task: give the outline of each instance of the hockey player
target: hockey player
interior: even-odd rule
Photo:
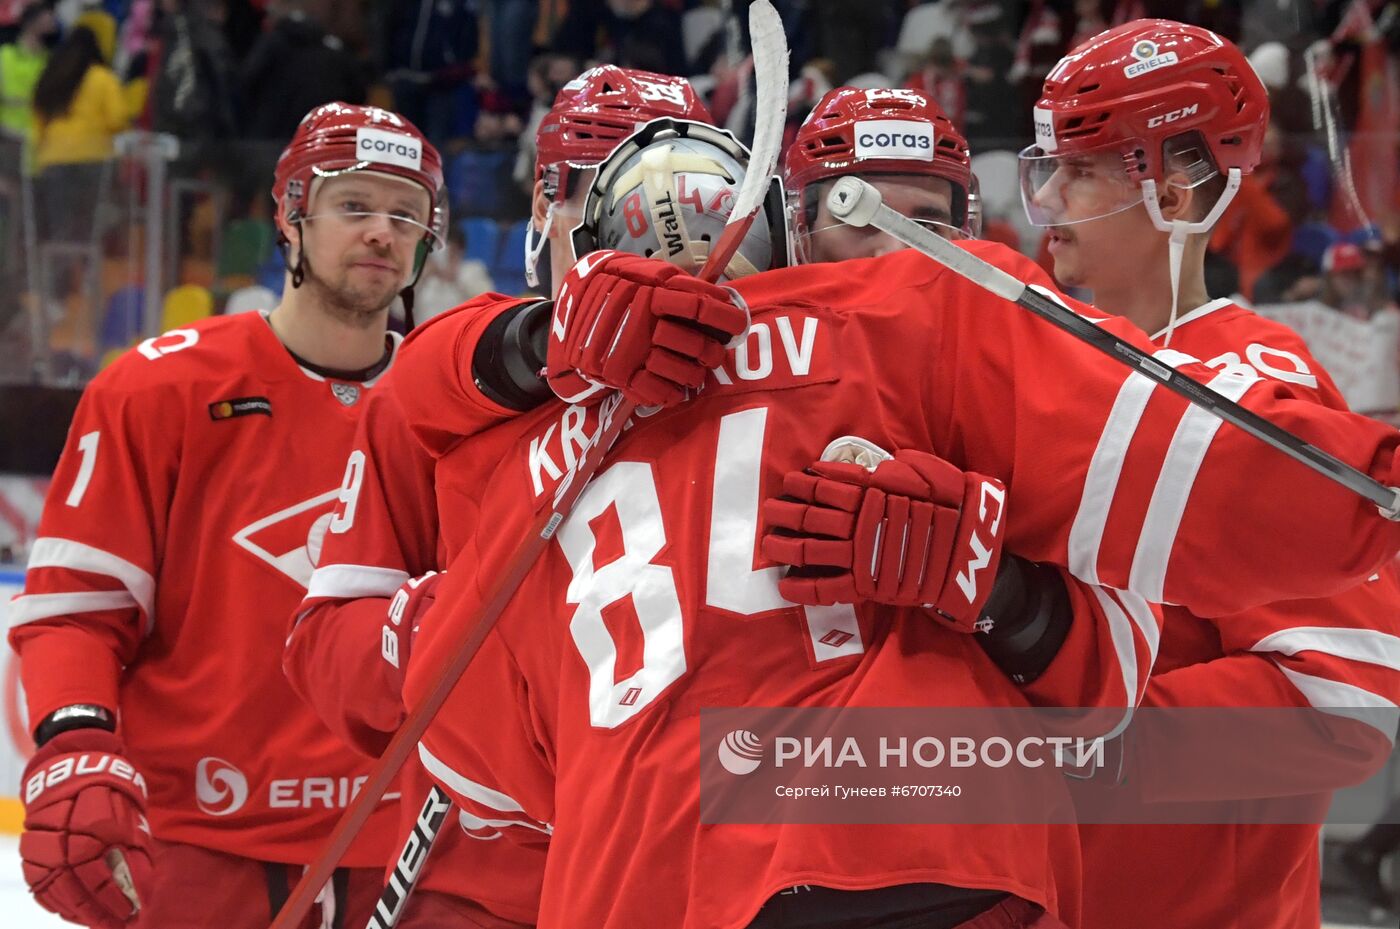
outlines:
[[[1047,228],[1058,281],[1093,291],[1095,306],[1125,316],[1151,335],[1162,356],[1206,358],[1216,388],[1237,395],[1256,379],[1287,381],[1298,395],[1329,407],[1346,408],[1338,390],[1293,331],[1224,299],[1209,300],[1204,281],[1204,253],[1211,225],[1258,162],[1269,115],[1267,92],[1238,48],[1205,29],[1167,21],[1142,19],[1100,34],[1073,51],[1051,71],[1035,111],[1036,143],[1021,154],[1022,188],[1029,218]],[[1329,733],[1334,788],[1353,783],[1389,756],[1393,734],[1350,719],[1356,708],[1392,707],[1400,698],[1400,587],[1391,571],[1329,599],[1275,603],[1223,618],[1168,605],[1159,658],[1143,706],[1313,707],[1339,720]],[[1320,917],[1317,825],[1223,825],[1085,826],[1085,929],[1109,929],[1126,925],[1180,929],[1317,929]],[[1184,426],[1169,448],[1164,487],[1190,478],[1217,423],[1201,418]],[[1074,531],[1086,529],[1110,478],[1086,484]]]
[[[966,141],[936,103],[919,92],[905,89],[860,89],[842,86],[826,93],[805,120],[785,155],[784,170],[797,262],[820,262],[875,256],[905,247],[874,227],[853,227],[840,222],[828,211],[825,198],[835,180],[851,173],[878,188],[886,204],[949,238],[977,237],[980,233],[978,218],[969,194],[972,189],[971,155]]]
[[[332,531],[304,602],[296,611],[286,654],[286,670],[293,684],[335,730],[366,751],[378,755],[402,718],[395,667],[381,656],[380,641],[390,599],[412,579],[442,568],[463,540],[441,534],[432,477],[435,457],[447,454],[470,435],[553,397],[546,383],[533,372],[516,382],[514,368],[531,366],[523,357],[501,358],[506,346],[529,349],[522,313],[548,311],[550,301],[485,294],[454,310],[450,319],[419,328],[408,340],[411,355],[458,358],[463,369],[425,383],[415,381],[414,393],[429,397],[441,414],[434,434],[410,433],[400,405],[411,398],[395,385],[405,380],[401,372],[387,379],[361,424],[342,489],[341,520]],[[595,166],[647,120],[669,117],[710,124],[711,118],[686,79],[606,65],[590,69],[565,85],[538,129],[533,228],[526,245],[526,276],[534,283],[559,281],[576,259],[574,240]],[[414,585],[403,590],[422,599],[432,586]],[[461,517],[452,523],[469,532],[473,521]],[[364,686],[375,679],[385,686]]]
[[[918,254],[907,252],[844,263],[839,276],[813,266],[752,276],[733,285],[753,314],[753,329],[691,404],[634,422],[529,576],[420,745],[425,767],[469,811],[507,837],[552,837],[539,925],[747,926],[773,894],[808,883],[849,891],[902,887],[888,895],[849,897],[867,926],[921,917],[921,925],[1021,926],[1076,914],[1076,841],[1058,826],[701,827],[698,807],[697,710],[718,703],[762,706],[1023,705],[1023,696],[973,643],[948,587],[953,573],[974,576],[997,556],[965,541],[1004,522],[1003,545],[1038,562],[1087,564],[1100,583],[1209,611],[1232,612],[1289,595],[1336,590],[1366,576],[1400,547],[1400,529],[1362,502],[1234,429],[1211,430],[1196,474],[1170,484],[1173,513],[1157,514],[1173,436],[1197,416],[1172,394],[1143,390],[1131,424],[1113,416],[1140,381],[1090,348]],[[416,647],[429,656],[459,640],[532,516],[562,479],[565,448],[597,428],[598,418],[546,407],[482,434],[476,462],[461,462],[460,481],[493,474],[473,538],[438,591],[439,613]],[[564,284],[575,300],[550,361],[550,377],[575,375],[625,390],[666,345],[650,315],[627,310],[665,299],[690,301],[694,314],[720,314],[726,291],[637,284],[637,258],[592,255]],[[779,573],[758,554],[759,502],[838,435],[858,434],[885,448],[939,449],[951,469],[887,461],[865,483],[789,477],[783,489],[806,496],[831,545],[776,546],[790,565],[823,567],[864,597],[890,587],[903,604],[931,603],[963,623],[951,629],[919,611],[869,606],[796,610],[779,593]],[[1382,425],[1296,398],[1292,383],[1250,379],[1242,401],[1393,484],[1400,435]],[[1053,286],[1030,262],[994,244],[966,246],[1037,286]],[[1093,496],[1100,518],[1071,532],[1086,487],[1108,467],[1118,480]],[[1261,560],[1234,538],[1242,521],[1279,545]],[[1156,636],[1120,612],[1107,623],[1124,644]],[[1146,340],[1125,323],[1073,302],[1075,310],[1140,345]],[[422,677],[431,659],[411,664],[405,689],[410,705],[437,682]],[[880,549],[879,538],[919,538],[936,525],[931,544]],[[998,480],[1007,487],[1004,521],[993,504]],[[988,488],[977,507],[964,504],[967,487]],[[1272,479],[1266,486],[1241,486],[1237,473]],[[1115,674],[1103,661],[1085,664],[1083,674]],[[1186,359],[1174,359],[1198,377],[1214,373]]]
[[[25,830],[19,842],[26,880],[39,903],[71,921],[94,927],[266,926],[362,780],[367,764],[302,707],[280,673],[285,618],[304,593],[337,497],[336,489],[365,397],[396,356],[398,338],[386,332],[387,309],[398,294],[408,297],[424,256],[440,239],[444,222],[440,155],[408,121],[383,109],[332,103],[309,112],[278,161],[272,191],[288,269],[285,296],[272,311],[208,319],[144,341],[95,378],[82,398],[54,479],[8,637],[18,656],[37,750],[24,773]],[[320,897],[323,925],[363,924],[378,888],[394,825],[392,803],[377,811]]]
[[[400,688],[419,616],[427,610],[444,568],[474,528],[480,486],[435,481],[435,473],[450,472],[451,461],[481,454],[471,435],[554,397],[541,377],[543,348],[533,362],[521,355],[548,323],[550,301],[487,294],[433,320],[409,336],[399,364],[368,402],[346,475],[338,516],[288,639],[284,666],[294,687],[334,730],[366,752],[378,754],[403,718]],[[730,202],[743,166],[722,159],[743,156],[737,143],[717,130],[705,132],[711,118],[685,79],[603,65],[585,72],[562,89],[539,131],[534,221],[540,242],[527,244],[527,266],[533,281],[560,281],[576,255],[593,250],[600,238],[623,250],[649,253],[665,250],[651,211],[662,208],[627,178],[628,152],[621,152],[609,177],[637,187],[608,188],[609,196],[588,197],[598,164],[629,137],[633,152],[659,133],[675,131],[675,177],[667,173],[662,186],[672,189],[686,255],[675,260],[690,269],[704,262],[704,241],[724,223],[711,204]],[[408,908],[415,918],[468,918],[489,926],[497,919],[533,924],[545,843],[518,849],[465,836],[454,820],[438,841]],[[755,238],[735,259],[764,267],[782,241],[775,209],[769,248]],[[409,822],[430,783],[415,765],[401,781]],[[404,409],[419,414],[420,428],[411,432]],[[643,121],[650,132],[632,137]]]

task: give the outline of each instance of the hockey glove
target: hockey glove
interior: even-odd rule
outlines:
[[[997,480],[965,472],[935,455],[906,449],[870,467],[846,461],[818,461],[805,470],[790,472],[783,481],[784,496],[764,501],[764,518],[769,530],[762,539],[762,556],[793,568],[779,583],[780,594],[792,602],[810,605],[870,601],[899,606],[924,606],[958,632],[973,633],[996,576],[1002,548],[1004,486]]]
[[[123,756],[122,742],[116,735],[97,728],[83,728],[60,733],[41,747],[28,764],[23,775],[25,817],[20,847],[24,877],[39,904],[68,921],[100,929],[117,929],[135,918],[151,883],[150,834],[145,815],[146,789],[144,779]]]
[[[700,388],[709,370],[721,364],[728,344],[747,330],[750,315],[725,288],[699,280],[667,262],[613,251],[598,251],[585,256],[566,274],[554,307],[547,356],[547,380],[557,396],[570,403],[598,403],[610,389],[619,389],[638,406],[671,406],[685,399],[687,391]]]
[[[422,616],[434,603],[438,584],[445,578],[445,572],[431,571],[419,577],[412,578],[403,584],[391,599],[387,612],[387,618],[381,633],[381,655],[396,671],[396,678],[401,694],[413,640],[419,629]]]

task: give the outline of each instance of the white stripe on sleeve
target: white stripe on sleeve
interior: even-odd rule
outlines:
[[[476,782],[456,771],[432,754],[420,740],[418,746],[419,754],[426,770],[452,792],[466,799],[494,810],[509,813],[524,813],[523,807],[518,801],[506,794]],[[552,833],[552,825],[527,817],[528,821],[510,821],[509,825],[519,825]]]
[[[1357,720],[1378,730],[1391,742],[1395,741],[1397,724],[1400,720],[1400,707],[1383,697],[1355,686],[1295,671],[1279,665],[1281,671],[1315,709],[1328,714]]]
[[[1119,603],[1102,588],[1095,585],[1092,589],[1105,615],[1122,676],[1125,690],[1125,706],[1134,707],[1139,699],[1139,685],[1140,679],[1132,624]]]
[[[1069,568],[1073,575],[1089,584],[1099,584],[1098,559],[1109,511],[1115,495],[1127,453],[1156,384],[1140,374],[1132,373],[1123,383],[1115,400],[1088,468],[1079,506],[1072,524],[1068,542]],[[1155,353],[1154,358],[1173,368],[1185,363],[1195,363],[1197,358],[1168,349]]]
[[[54,537],[37,538],[31,549],[27,570],[52,567],[63,568],[105,575],[121,582],[146,618],[145,634],[149,635],[154,623],[154,599],[155,583],[152,575],[137,565],[101,549],[71,540]]]
[[[56,617],[115,609],[135,608],[138,604],[127,590],[85,592],[23,595],[11,602],[8,612],[9,627],[13,628],[25,624]]]
[[[1325,627],[1314,627],[1284,628],[1258,641],[1250,650],[1256,652],[1274,652],[1292,656],[1302,651],[1314,651],[1334,657],[1377,665],[1400,671],[1400,637],[1369,629]]]
[[[411,579],[406,571],[380,567],[351,564],[332,564],[316,568],[309,581],[306,598],[329,597],[344,599],[357,599],[371,597],[392,597],[404,583]]]
[[[1180,421],[1164,459],[1135,550],[1128,587],[1151,602],[1161,603],[1166,573],[1177,534],[1197,473],[1222,422],[1218,417],[1196,406],[1190,406]],[[1251,368],[1230,368],[1216,375],[1207,386],[1233,401],[1238,401],[1261,377]]]

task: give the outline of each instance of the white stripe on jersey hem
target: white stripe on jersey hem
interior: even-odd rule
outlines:
[[[404,583],[411,579],[406,571],[374,566],[347,564],[332,564],[316,568],[311,576],[305,599],[324,597],[343,599],[356,599],[370,597],[392,597]]]
[[[420,740],[418,746],[419,754],[426,771],[459,796],[492,809],[509,813],[524,813],[523,806],[513,798],[506,794],[476,782],[456,771],[432,754]],[[551,824],[534,821],[539,825],[552,832]],[[521,822],[515,825],[528,825]]]
[[[1183,325],[1194,321],[1217,311],[1237,305],[1231,298],[1218,298],[1204,304],[1189,312],[1177,318],[1173,328],[1178,329]],[[1164,336],[1168,330],[1166,326],[1151,336],[1154,341]]]
[[[1296,627],[1280,630],[1265,637],[1250,648],[1255,652],[1274,652],[1292,656],[1301,651],[1314,651],[1334,657],[1382,666],[1394,670],[1400,670],[1400,637],[1373,630],[1352,628],[1315,627]]]
[[[1127,586],[1150,602],[1163,603],[1165,578],[1176,538],[1194,482],[1205,457],[1222,422],[1217,416],[1193,405],[1182,416],[1163,461],[1138,540]],[[1207,386],[1233,401],[1238,401],[1261,377],[1251,369],[1237,369],[1224,370],[1211,379]]]
[[[1400,707],[1386,698],[1355,686],[1298,672],[1278,665],[1279,669],[1300,692],[1312,707],[1327,714],[1356,720],[1377,729],[1393,744],[1395,740],[1397,724],[1400,720]]]
[[[138,605],[128,590],[123,590],[70,593],[37,594],[21,595],[11,602],[9,610],[9,628],[51,618],[107,610],[133,608]]]
[[[153,576],[135,564],[101,549],[75,541],[56,537],[42,537],[37,539],[31,548],[27,570],[50,567],[55,567],[101,574],[118,580],[129,591],[137,606],[145,615],[144,635],[150,635],[154,625],[154,612],[153,607],[155,584]]]

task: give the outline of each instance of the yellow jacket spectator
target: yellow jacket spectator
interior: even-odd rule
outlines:
[[[120,83],[111,69],[106,66],[93,32],[85,27],[75,27],[53,53],[39,79],[34,92],[35,138],[35,163],[40,170],[55,165],[102,161],[112,156],[112,138],[128,126],[130,116]]]
[[[29,139],[32,127],[32,99],[35,86],[48,60],[47,38],[57,30],[57,23],[52,13],[45,5],[36,4],[26,8],[21,15],[18,34],[14,42],[0,47],[0,131],[11,138]]]

